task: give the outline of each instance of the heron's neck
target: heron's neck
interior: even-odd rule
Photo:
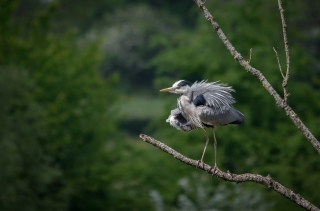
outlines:
[[[188,85],[184,90],[185,91],[181,94],[187,96],[189,98],[190,98],[192,94],[191,95],[190,88]]]

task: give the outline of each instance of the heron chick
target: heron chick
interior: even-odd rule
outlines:
[[[167,92],[177,94],[181,95],[177,100],[177,108],[171,111],[170,115],[166,121],[175,128],[184,132],[192,131],[193,129],[200,128],[204,130],[206,137],[206,142],[202,156],[199,162],[203,162],[203,160],[209,140],[206,128],[212,128],[214,139],[215,163],[214,167],[217,167],[216,162],[216,149],[217,143],[214,130],[216,125],[229,125],[227,124],[238,125],[244,123],[244,115],[239,111],[231,106],[236,102],[230,93],[235,91],[230,87],[224,84],[220,84],[217,82],[208,82],[206,81],[196,82],[192,84],[185,80],[179,80],[172,85],[172,87],[161,89],[160,92]]]

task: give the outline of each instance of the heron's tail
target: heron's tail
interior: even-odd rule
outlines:
[[[237,116],[236,117],[235,120],[229,123],[230,124],[235,125],[239,125],[244,123],[244,115],[239,111],[232,107],[232,109],[231,107],[233,115]]]

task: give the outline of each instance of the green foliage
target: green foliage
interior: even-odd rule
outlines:
[[[94,26],[90,34],[93,37],[103,37],[103,47],[104,58],[100,68],[100,70],[104,76],[109,76],[110,74],[117,73],[121,75],[120,82],[122,91],[129,93],[133,92],[132,86],[135,91],[141,89],[145,92],[145,87],[150,86],[151,88],[154,75],[154,70],[150,67],[149,62],[159,51],[157,43],[160,42],[159,37],[168,37],[180,27],[175,17],[169,14],[164,11],[158,10],[146,5],[140,4],[136,5],[130,5],[124,9],[120,9],[110,14],[106,15],[103,21],[109,27]],[[157,18],[161,16],[163,17],[161,19]]]
[[[111,76],[104,80],[99,76],[98,67],[101,60],[99,41],[79,45],[74,34],[54,35],[47,31],[50,27],[48,20],[52,9],[50,5],[46,11],[39,12],[33,20],[29,20],[30,28],[26,28],[18,22],[18,31],[13,23],[11,16],[13,11],[7,13],[6,33],[2,34],[1,45],[5,47],[1,49],[2,66],[1,71],[1,118],[1,145],[4,152],[1,158],[1,162],[6,173],[1,175],[0,182],[3,188],[1,199],[2,210],[64,210],[68,208],[80,210],[88,208],[104,209],[107,205],[96,199],[95,195],[90,193],[102,192],[102,196],[107,194],[106,182],[102,175],[107,169],[102,160],[106,155],[103,149],[106,139],[115,132],[116,119],[111,117],[111,106],[116,100],[116,93],[112,90],[117,84],[117,76]],[[5,6],[15,8],[8,4],[14,4],[10,1]]]
[[[188,211],[205,210],[264,210],[268,210],[272,205],[272,203],[263,201],[263,195],[261,191],[255,190],[250,190],[240,185],[232,184],[221,184],[216,187],[207,186],[210,182],[209,178],[203,175],[196,173],[198,174],[193,174],[191,179],[186,177],[178,180],[179,187],[181,189],[176,201],[176,208],[172,210]],[[169,210],[162,207],[164,207],[162,198],[158,191],[154,190],[149,193],[154,203],[155,210]]]
[[[0,93],[1,105],[0,116],[1,120],[0,139],[0,147],[2,151],[0,161],[2,172],[0,176],[0,184],[2,188],[0,196],[0,210],[35,210],[63,210],[67,207],[66,198],[67,187],[60,168],[52,163],[52,157],[47,154],[42,142],[47,136],[46,132],[48,129],[45,123],[45,111],[41,104],[32,100],[32,93],[34,90],[34,85],[30,80],[30,76],[27,71],[13,66],[9,67],[0,67],[0,82],[2,86]]]

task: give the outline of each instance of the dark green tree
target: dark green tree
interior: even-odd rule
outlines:
[[[116,87],[117,77],[111,76],[105,80],[99,75],[98,68],[101,58],[99,42],[80,42],[74,33],[65,33],[61,35],[56,35],[50,32],[50,19],[56,6],[55,2],[36,12],[33,16],[23,21],[14,15],[19,7],[18,1],[1,1],[2,12],[0,51],[1,77],[1,135],[0,143],[4,151],[0,160],[5,173],[1,175],[0,182],[3,189],[0,200],[3,210],[61,210],[72,209],[76,210],[97,209],[103,209],[107,206],[108,184],[103,175],[108,171],[108,166],[103,162],[107,160],[104,148],[106,144],[115,130],[116,119],[112,117],[111,105],[116,102],[116,94],[112,87]]]

